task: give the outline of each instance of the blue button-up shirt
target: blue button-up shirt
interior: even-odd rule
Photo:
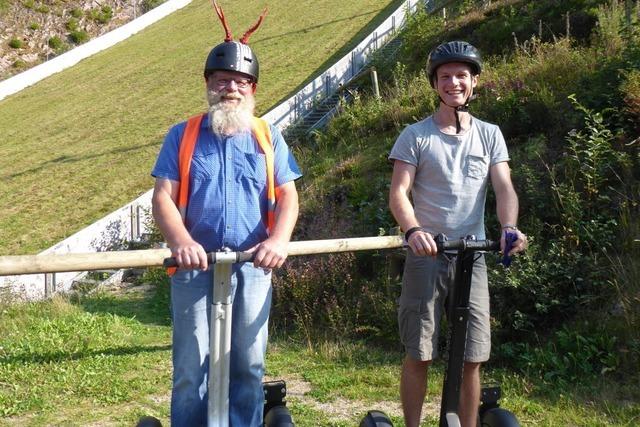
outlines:
[[[268,235],[265,222],[267,207],[267,189],[265,156],[250,132],[246,132],[224,137],[213,133],[207,115],[202,121],[192,160],[190,174],[190,194],[187,207],[186,226],[192,237],[208,251],[214,251],[226,246],[236,251],[244,251],[266,239]],[[180,181],[178,162],[180,141],[187,123],[183,122],[171,128],[166,137],[151,176]],[[276,187],[299,178],[301,174],[295,160],[278,129],[270,125],[274,150],[274,171]]]

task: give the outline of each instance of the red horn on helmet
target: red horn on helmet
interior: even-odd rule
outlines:
[[[216,0],[213,0],[213,5],[216,12],[219,18],[220,19],[225,30],[226,35],[224,41],[227,42],[234,40],[232,34],[225,17],[222,8],[217,4]]]
[[[266,6],[265,8],[255,24],[246,31],[240,39],[239,41],[243,44],[247,44],[249,37],[258,29],[267,13],[268,12]]]

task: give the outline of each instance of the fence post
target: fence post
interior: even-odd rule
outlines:
[[[353,50],[351,56],[351,77],[354,77],[356,74],[356,57],[355,50]]]
[[[380,94],[378,82],[377,72],[374,67],[371,70],[371,77],[373,86],[374,94],[376,99],[380,99]]]
[[[330,83],[331,85],[331,79],[329,74],[326,74],[325,77],[325,96],[327,99],[330,95],[331,91]]]
[[[55,287],[55,273],[45,273],[44,276],[45,294],[45,298],[47,298],[51,297],[56,290]]]
[[[130,208],[131,235],[130,237],[132,241],[137,240],[140,236],[140,227],[139,208],[138,204],[132,204]]]

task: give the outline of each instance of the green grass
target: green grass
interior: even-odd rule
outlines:
[[[205,109],[202,70],[205,58],[212,46],[222,41],[224,32],[208,0],[196,0],[188,6],[123,42],[0,102],[0,200],[0,254],[32,253],[44,249],[137,197],[152,186],[150,172],[164,135],[171,125]],[[280,0],[269,2],[269,14],[259,31],[252,36],[250,43],[261,60],[261,80],[257,95],[258,113],[263,114],[345,54],[399,5],[399,0],[360,0],[356,2],[329,0],[319,3],[309,0],[294,2]],[[246,2],[221,2],[233,32],[238,37],[253,23],[265,5],[265,1],[251,0]]]
[[[155,415],[168,425],[171,366],[170,323],[168,315],[168,286],[161,272],[154,270],[141,281],[152,283],[147,289],[133,287],[120,292],[106,291],[74,298],[59,296],[49,301],[0,307],[0,426],[93,425],[133,425],[141,415]],[[390,414],[396,426],[404,425],[399,411],[398,392],[399,367],[402,356],[398,349],[369,346],[361,342],[321,342],[308,347],[305,341],[279,334],[272,339],[268,353],[267,376],[286,380],[289,388],[288,404],[298,427],[355,426],[368,409],[382,409]],[[484,383],[500,382],[503,388],[503,405],[516,413],[523,425],[550,426],[630,426],[640,418],[639,390],[608,379],[591,380],[572,385],[549,384],[489,366],[484,373]],[[436,424],[444,364],[437,362],[432,370],[424,427]]]

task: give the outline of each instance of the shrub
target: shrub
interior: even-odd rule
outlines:
[[[65,28],[69,31],[77,31],[79,27],[79,23],[78,19],[74,18],[70,18],[65,24]]]
[[[630,121],[640,128],[640,103],[640,71],[636,69],[632,69],[624,74],[624,79],[620,87],[620,92],[624,98],[625,108],[624,106],[625,112],[630,116]]]
[[[14,49],[18,49],[22,48],[24,43],[23,42],[21,39],[13,37],[9,42],[9,47],[13,48]]]
[[[559,330],[545,342],[534,346],[527,343],[507,343],[500,346],[500,354],[504,357],[511,360],[513,364],[530,377],[543,379],[543,381],[564,384],[568,384],[614,371],[620,366],[616,348],[616,338],[610,335],[604,330],[584,333],[565,326]]]
[[[74,18],[79,19],[82,15],[83,13],[81,9],[77,8],[73,8],[72,10],[71,8],[70,15]]]
[[[63,44],[62,40],[59,36],[55,35],[57,36],[53,36],[48,39],[48,46],[56,51],[62,48]]]
[[[107,5],[103,5],[100,9],[91,9],[88,13],[89,17],[93,20],[99,23],[104,24],[108,22],[112,19],[113,15],[113,11],[111,7]]]
[[[34,22],[29,25],[29,29],[34,31],[40,29],[40,25],[39,24]]]
[[[25,8],[29,9],[33,9],[35,6],[34,0],[24,0],[23,3],[22,3]]]
[[[16,69],[20,69],[25,68],[27,64],[24,60],[20,59],[18,59],[13,62],[12,67]]]
[[[45,14],[49,13],[50,9],[47,5],[43,4],[41,4],[37,6],[35,10],[38,12]]]
[[[142,3],[142,8],[143,12],[147,12],[155,8],[166,1],[167,0],[143,0]]]
[[[89,39],[89,36],[87,32],[83,30],[75,30],[77,31],[72,31],[68,34],[72,42],[76,44],[81,44],[85,42]]]

